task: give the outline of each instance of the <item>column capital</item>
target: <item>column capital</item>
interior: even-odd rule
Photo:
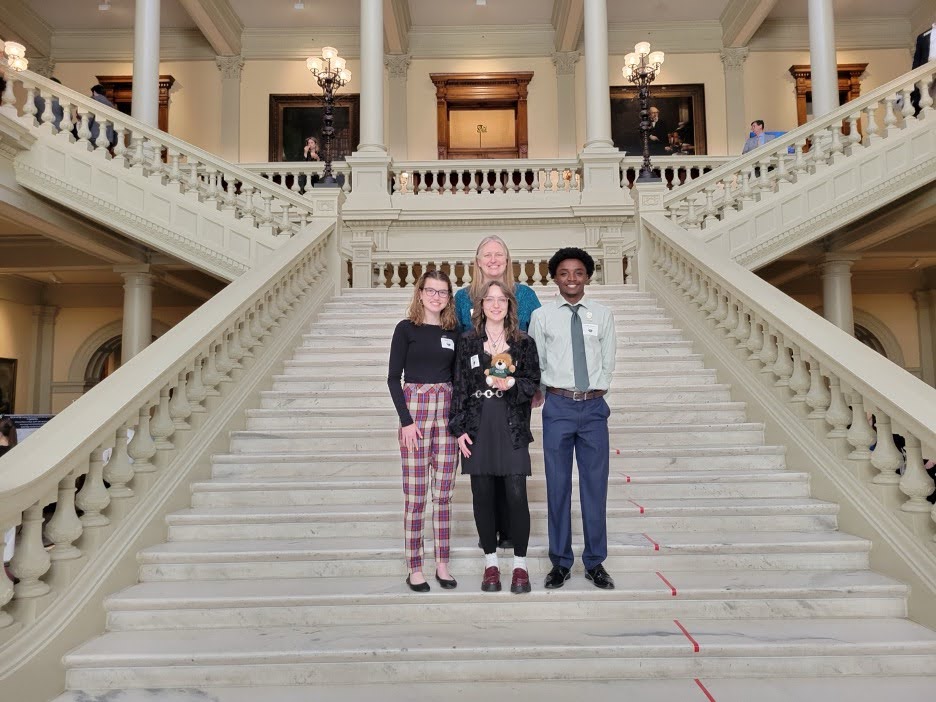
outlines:
[[[407,78],[408,70],[411,60],[411,54],[386,54],[384,57],[384,65],[388,70],[389,78],[404,80]]]
[[[126,265],[119,265],[113,267],[114,272],[120,274],[124,279],[126,284],[142,284],[151,286],[154,276],[152,268],[149,264],[130,264]]]
[[[854,263],[861,258],[861,254],[828,252],[824,254],[818,266],[822,276],[847,274],[850,275],[850,270]]]
[[[216,66],[221,73],[224,80],[240,80],[241,74],[244,64],[244,60],[242,56],[238,55],[229,55],[227,56],[216,56],[215,62]]]
[[[553,64],[556,68],[557,75],[574,75],[577,63],[580,59],[582,54],[578,51],[570,51],[568,52],[553,52],[551,56]]]
[[[729,47],[721,50],[720,57],[725,71],[742,71],[749,53],[748,47]]]
[[[60,309],[59,307],[48,305],[40,305],[42,304],[33,306],[33,316],[37,318],[42,323],[50,323],[54,322]]]

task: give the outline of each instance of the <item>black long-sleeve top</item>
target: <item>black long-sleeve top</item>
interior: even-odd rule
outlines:
[[[400,419],[401,426],[408,426],[414,422],[406,404],[401,383],[401,376],[406,383],[452,383],[456,352],[457,330],[447,331],[436,325],[417,325],[408,320],[401,320],[395,328],[391,343],[387,383],[391,397]]]
[[[474,330],[463,334],[459,341],[452,401],[449,417],[449,431],[455,438],[465,433],[474,441],[478,434],[483,399],[474,397],[475,390],[487,389],[484,371],[489,366],[485,363],[484,346],[486,336],[479,337]],[[533,438],[530,428],[531,400],[540,384],[539,357],[534,339],[522,332],[508,350],[516,367],[513,374],[515,385],[503,393],[508,405],[508,424],[513,447],[517,449],[530,444]]]

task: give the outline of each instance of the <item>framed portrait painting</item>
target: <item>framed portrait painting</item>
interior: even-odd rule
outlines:
[[[651,84],[649,108],[651,120],[650,156],[679,155],[702,155],[707,154],[704,91],[704,84],[683,84],[661,85]],[[610,89],[612,136],[615,146],[633,156],[643,154],[640,131],[640,110],[637,86],[615,86]]]
[[[269,162],[324,160],[325,147],[321,132],[323,127],[324,107],[321,98],[315,95],[271,94],[269,101]],[[332,162],[342,160],[356,149],[360,141],[359,114],[360,94],[337,95],[333,108],[335,133],[331,147]],[[305,146],[310,136],[317,141],[319,158],[308,158]]]
[[[0,415],[12,414],[15,410],[15,397],[17,364],[17,360],[8,358],[0,358]]]

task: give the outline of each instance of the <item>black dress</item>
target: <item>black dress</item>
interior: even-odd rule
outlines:
[[[526,446],[514,448],[509,425],[507,399],[503,396],[497,397],[493,388],[483,382],[475,388],[483,393],[490,391],[491,397],[481,397],[481,409],[480,422],[476,438],[470,448],[472,455],[468,458],[462,457],[462,473],[466,475],[493,475],[497,476],[516,475],[530,476],[532,474],[529,450]],[[485,351],[482,355],[483,368],[488,368],[492,357]]]

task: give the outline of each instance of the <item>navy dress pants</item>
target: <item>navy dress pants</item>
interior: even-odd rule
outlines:
[[[584,537],[583,563],[586,569],[591,569],[604,562],[607,556],[606,506],[609,471],[609,450],[608,419],[611,410],[603,397],[582,401],[577,401],[547,392],[543,409],[543,443],[547,489],[549,554],[552,564],[571,568],[574,561],[572,546],[571,511],[572,472],[573,452],[577,462]]]

